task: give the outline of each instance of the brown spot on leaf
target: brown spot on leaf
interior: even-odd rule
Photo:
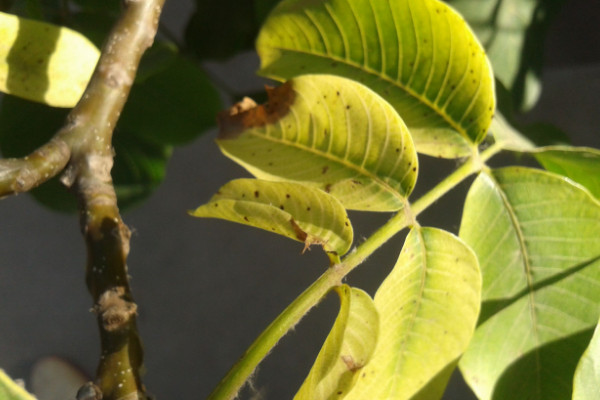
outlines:
[[[292,228],[293,229],[297,239],[303,242],[305,242],[308,236],[306,232],[302,230],[292,217],[290,221]]]
[[[352,372],[355,372],[364,366],[360,364],[355,362],[352,356],[348,355],[342,355],[341,358],[344,363],[348,369]]]
[[[324,166],[322,169],[322,174],[326,174],[329,168],[328,166]]]
[[[218,139],[232,139],[236,137],[246,129],[254,127],[259,127],[277,122],[289,112],[290,107],[294,102],[296,94],[293,90],[292,83],[288,81],[282,85],[276,88],[266,87],[266,91],[268,96],[268,102],[262,105],[257,105],[252,99],[245,97],[242,101],[235,104],[229,109],[218,114],[217,119],[219,130]]]
[[[260,194],[259,191],[255,191],[254,193],[254,197],[257,198],[258,198]]]
[[[330,193],[332,185],[333,184],[329,183],[327,184],[326,184],[324,188],[325,192]]]

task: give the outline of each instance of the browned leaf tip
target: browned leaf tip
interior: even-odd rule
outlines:
[[[217,117],[219,129],[219,139],[233,139],[246,129],[275,123],[289,112],[290,107],[293,103],[295,98],[295,93],[293,90],[292,83],[289,81],[276,88],[265,87],[268,96],[268,100],[266,104],[258,105],[251,99],[246,97],[240,102],[233,105],[230,109],[220,112]]]

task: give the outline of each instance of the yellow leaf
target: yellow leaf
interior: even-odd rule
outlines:
[[[72,107],[78,102],[84,91],[96,65],[100,52],[90,41],[80,34],[70,29],[23,18],[0,12],[0,73],[0,91],[29,100],[40,102],[57,107]]]

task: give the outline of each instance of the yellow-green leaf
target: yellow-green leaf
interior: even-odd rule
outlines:
[[[482,313],[477,330],[459,365],[467,382],[480,399],[495,399],[518,394],[523,399],[540,400],[570,398],[574,369],[591,336],[589,332],[597,323],[600,313],[600,202],[581,186],[562,176],[536,169],[511,167],[483,173],[474,181],[466,200],[459,235],[473,248],[479,259],[483,276]]]
[[[275,89],[270,90],[268,104],[257,106],[249,99],[220,115],[219,146],[226,155],[242,165],[258,178],[272,180],[292,180],[318,187],[338,198],[346,208],[375,211],[392,211],[402,208],[416,181],[418,160],[410,135],[402,120],[388,103],[368,88],[354,81],[330,75],[306,75],[294,79]]]
[[[86,87],[99,57],[99,50],[81,34],[69,29],[0,12],[0,91],[30,100],[40,102],[57,107],[72,107],[77,103]]]
[[[219,218],[264,229],[303,242],[308,246],[315,244],[322,245],[325,251],[342,255],[347,252],[352,243],[353,233],[346,211],[339,201],[321,190],[293,182],[271,182],[252,179],[238,179],[225,184],[207,204],[201,206],[191,213],[193,216]]]
[[[600,399],[600,323],[595,327],[595,332],[589,345],[578,364],[574,377],[573,392],[572,400],[581,400]]]
[[[16,383],[0,368],[0,400],[35,400],[35,397],[30,394],[22,387]]]
[[[361,290],[344,285],[336,289],[341,301],[340,312],[308,376],[293,400],[318,400],[341,399],[347,394],[356,381],[357,376],[370,359],[376,344],[379,328],[378,314],[372,299],[368,294]]]
[[[420,396],[423,389],[429,392],[428,400],[432,400],[441,397],[452,367],[466,348],[473,334],[479,312],[481,281],[477,259],[473,251],[454,235],[436,228],[413,228],[407,238],[396,265],[376,293],[375,304],[380,316],[380,334],[372,359],[363,370],[355,386],[345,400],[385,399],[390,400],[402,400]],[[426,387],[434,377],[437,388]]]
[[[418,151],[432,155],[452,158],[470,155],[473,147],[485,137],[495,108],[494,83],[491,67],[481,45],[462,17],[443,2],[436,0],[324,0],[320,1],[284,0],[272,12],[262,28],[257,41],[257,50],[261,59],[261,74],[281,80],[308,73],[324,73],[340,75],[360,81],[388,100],[396,109],[409,127]]]

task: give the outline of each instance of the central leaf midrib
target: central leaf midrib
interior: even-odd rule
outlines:
[[[399,200],[404,205],[407,197],[397,191],[378,176],[373,174],[368,170],[362,168],[354,164],[346,162],[346,161],[329,153],[324,153],[314,148],[303,145],[301,143],[288,141],[256,132],[249,132],[250,135],[286,146],[294,147],[302,151],[305,151],[321,157],[331,162],[341,164],[342,166],[354,171],[374,181]],[[401,183],[398,182],[399,186],[402,187]]]
[[[463,128],[453,120],[445,113],[434,104],[430,102],[427,98],[422,95],[417,93],[406,86],[397,81],[387,77],[381,71],[373,70],[363,65],[351,61],[347,59],[328,54],[322,54],[306,51],[275,46],[270,46],[274,49],[302,54],[304,55],[327,59],[342,63],[352,68],[355,68],[369,75],[388,83],[405,92],[418,102],[423,104],[432,110],[446,122],[452,128],[470,143],[472,143],[471,139]],[[330,73],[337,75],[333,70]]]
[[[541,342],[539,337],[539,333],[537,329],[537,318],[535,308],[535,289],[531,274],[532,274],[531,267],[523,233],[517,217],[505,193],[502,189],[500,184],[491,173],[488,175],[497,188],[503,203],[509,215],[510,220],[517,237],[521,253],[523,256],[523,261],[527,283],[528,294],[529,298],[530,312],[532,320],[532,327],[536,344],[534,348],[536,356],[536,369],[537,387],[541,387],[541,378],[540,373],[541,369],[539,355],[539,346]]]

